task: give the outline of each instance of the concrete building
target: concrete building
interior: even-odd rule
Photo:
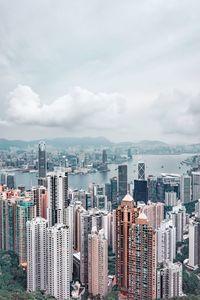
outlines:
[[[39,290],[45,291],[47,287],[47,253],[46,249],[47,243],[47,220],[40,217],[38,217],[30,221],[27,221],[26,228],[27,226],[27,291],[32,292]]]
[[[161,223],[164,219],[164,204],[160,202],[155,203],[151,203],[150,200],[147,204],[147,205],[142,206],[142,210],[145,215],[146,215],[149,222],[149,225],[153,227],[153,229],[156,229],[160,227]]]
[[[38,177],[41,178],[45,178],[46,176],[47,169],[46,156],[46,146],[44,141],[41,141],[38,146]]]
[[[192,200],[191,197],[191,177],[188,175],[183,175],[181,176],[180,185],[180,198],[182,203],[188,203]]]
[[[53,226],[58,223],[63,223],[64,214],[64,210],[68,205],[68,176],[67,172],[57,171],[58,172],[54,172],[47,176],[47,182],[48,204],[47,215],[48,223],[50,227]]]
[[[34,204],[36,207],[36,215],[37,217],[41,217],[47,219],[47,214],[48,200],[47,191],[45,187],[43,186],[40,186],[36,187],[32,187],[32,195]]]
[[[151,300],[156,299],[156,237],[155,232],[148,222],[146,215],[142,211],[136,219],[134,224],[132,224],[129,230],[129,257],[128,266],[129,270],[128,277],[128,300]]]
[[[128,292],[128,286],[129,272],[128,268],[129,260],[129,247],[128,249],[129,241],[129,230],[131,226],[135,221],[139,214],[139,208],[136,208],[133,199],[130,195],[126,195],[123,199],[121,203],[116,210],[116,264],[117,282],[119,290],[123,295],[127,296]]]
[[[172,212],[170,212],[170,217],[176,229],[176,238],[177,242],[182,242],[183,240],[183,233],[185,229],[186,223],[186,210],[184,206],[179,202],[177,205],[178,206],[174,206]]]
[[[118,168],[118,202],[119,204],[126,195],[128,190],[128,174],[127,165],[119,165]]]
[[[103,229],[98,232],[96,228],[97,227],[93,227],[91,234],[88,235],[88,257],[90,258],[88,261],[88,285],[89,295],[90,293],[93,297],[94,296],[100,295],[100,297],[104,297],[107,295],[108,291],[108,243],[106,238],[105,237]]]
[[[200,221],[198,220],[191,220],[190,224],[189,225],[189,266],[190,266],[195,269],[196,268],[200,267]]]
[[[167,261],[159,267],[157,271],[157,299],[170,299],[183,296],[182,287],[182,264],[179,262],[174,263],[170,261]]]
[[[200,172],[192,172],[192,201],[196,201],[196,200],[200,199]]]
[[[72,273],[71,266],[71,261],[73,261],[73,257],[70,251],[70,235],[69,226],[61,224],[57,224],[52,227],[47,229],[47,276],[48,284],[47,293],[53,296],[59,300],[70,300],[70,285],[71,271]]]
[[[177,193],[172,191],[168,192],[165,192],[165,205],[168,206],[176,206],[177,204]]]
[[[172,220],[164,220],[161,224],[160,228],[156,230],[157,244],[157,262],[160,263],[164,262],[166,260],[173,262],[176,256],[176,229],[174,225],[173,224]]]

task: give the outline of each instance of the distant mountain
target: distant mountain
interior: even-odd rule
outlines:
[[[93,146],[98,147],[103,146],[108,147],[112,145],[113,145],[113,143],[107,139],[103,137],[93,137],[95,138],[89,137],[83,137],[79,138],[77,137],[65,137],[63,138],[47,139],[43,139],[46,141],[47,145],[54,147],[58,149],[63,149],[69,147],[78,146],[82,147],[87,146]],[[29,147],[33,147],[33,146],[38,144],[40,140],[25,141],[21,140],[14,140],[0,139],[0,149],[3,150],[7,150],[13,148],[22,149],[26,149]]]

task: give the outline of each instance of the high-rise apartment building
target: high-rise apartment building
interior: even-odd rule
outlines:
[[[61,224],[57,224],[47,229],[47,278],[48,284],[47,293],[53,296],[59,300],[70,300],[70,290],[71,266],[70,262],[72,259],[72,254],[70,251],[70,235],[69,226]]]
[[[158,268],[157,273],[157,299],[170,299],[183,296],[182,287],[182,264],[179,262],[174,263],[170,261],[166,261]]]
[[[149,225],[153,227],[153,229],[156,229],[160,227],[161,223],[164,219],[164,204],[160,202],[154,203],[148,202],[146,206],[145,204],[142,208],[142,210],[145,214],[146,215],[149,222]]]
[[[122,294],[127,295],[128,293],[128,286],[129,272],[128,268],[129,262],[129,230],[131,226],[135,221],[139,214],[139,208],[136,208],[133,199],[130,195],[126,195],[123,199],[121,203],[116,210],[116,262],[117,282],[119,290]]]
[[[48,202],[47,191],[45,187],[43,186],[39,186],[35,187],[32,187],[32,195],[34,204],[36,207],[36,215],[37,217],[41,217],[47,219],[47,212]]]
[[[196,268],[200,267],[200,222],[197,218],[197,220],[191,220],[190,224],[189,225],[189,264],[192,268]]]
[[[191,200],[191,177],[188,175],[183,175],[181,176],[180,185],[180,198],[182,203],[189,203]]]
[[[47,216],[48,222],[50,227],[58,223],[63,223],[64,214],[64,210],[68,205],[68,176],[67,172],[56,171],[58,172],[54,172],[47,176],[47,182],[48,188],[47,186],[48,198],[48,205]]]
[[[44,141],[42,141],[39,143],[38,150],[38,174],[39,178],[45,178],[46,176],[47,171],[46,154],[46,146]]]
[[[119,165],[118,168],[118,200],[120,203],[122,199],[126,196],[128,188],[128,180],[127,169],[127,165]]]
[[[155,232],[148,222],[146,215],[142,212],[135,221],[135,224],[132,224],[129,230],[129,251],[128,253],[129,257],[128,266],[129,270],[128,275],[128,300],[151,300],[156,299],[156,239]]]
[[[16,232],[15,237],[16,253],[18,254],[19,258],[19,263],[23,265],[27,263],[27,241],[26,222],[30,220],[31,220],[36,217],[36,208],[32,200],[24,199],[23,200],[19,200],[16,206],[15,221]]]
[[[200,172],[192,172],[192,201],[196,201],[196,200],[200,199]]]
[[[145,163],[141,161],[139,161],[138,164],[138,180],[145,180]]]
[[[157,239],[157,262],[160,263],[164,262],[166,260],[173,262],[176,256],[176,229],[172,222],[172,220],[164,220],[161,224],[160,229],[159,227],[156,231]]]
[[[40,217],[38,217],[30,221],[27,221],[26,225],[27,229],[27,291],[34,292],[38,290],[42,290],[45,291],[47,287],[47,248],[46,250],[47,242],[47,220]]]
[[[165,192],[165,205],[168,206],[176,206],[177,204],[177,193],[172,191],[168,192]]]
[[[88,258],[89,256],[88,265],[88,287],[89,293],[93,296],[95,296],[99,295],[100,297],[104,297],[107,295],[108,291],[108,242],[106,238],[105,237],[103,229],[98,232],[95,226],[94,228],[93,226],[91,234],[88,235]]]
[[[176,238],[177,242],[179,242],[183,241],[183,233],[185,229],[186,221],[186,210],[184,206],[179,202],[177,206],[174,206],[172,212],[170,212],[170,217],[176,229]]]

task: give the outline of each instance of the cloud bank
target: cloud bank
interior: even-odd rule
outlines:
[[[63,96],[48,103],[44,103],[40,98],[29,86],[19,85],[9,96],[7,112],[6,113],[6,117],[9,122],[22,125],[33,125],[49,127],[80,128],[83,126],[90,128],[113,128],[119,124],[121,116],[126,112],[126,99],[118,93],[94,93],[76,86]]]

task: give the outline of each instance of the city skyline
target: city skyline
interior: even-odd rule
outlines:
[[[128,0],[124,3],[113,1],[96,1],[92,3],[87,0],[85,3],[65,1],[51,3],[35,1],[26,2],[22,1],[15,3],[8,1],[0,4],[1,17],[0,76],[0,101],[1,105],[0,124],[2,130],[1,137],[20,139],[69,136],[104,136],[115,141],[147,139],[160,139],[171,143],[178,142],[197,142],[199,135],[199,70],[198,66],[199,56],[199,17],[200,5],[196,0],[179,2],[178,0],[161,2],[154,0],[136,2]]]

